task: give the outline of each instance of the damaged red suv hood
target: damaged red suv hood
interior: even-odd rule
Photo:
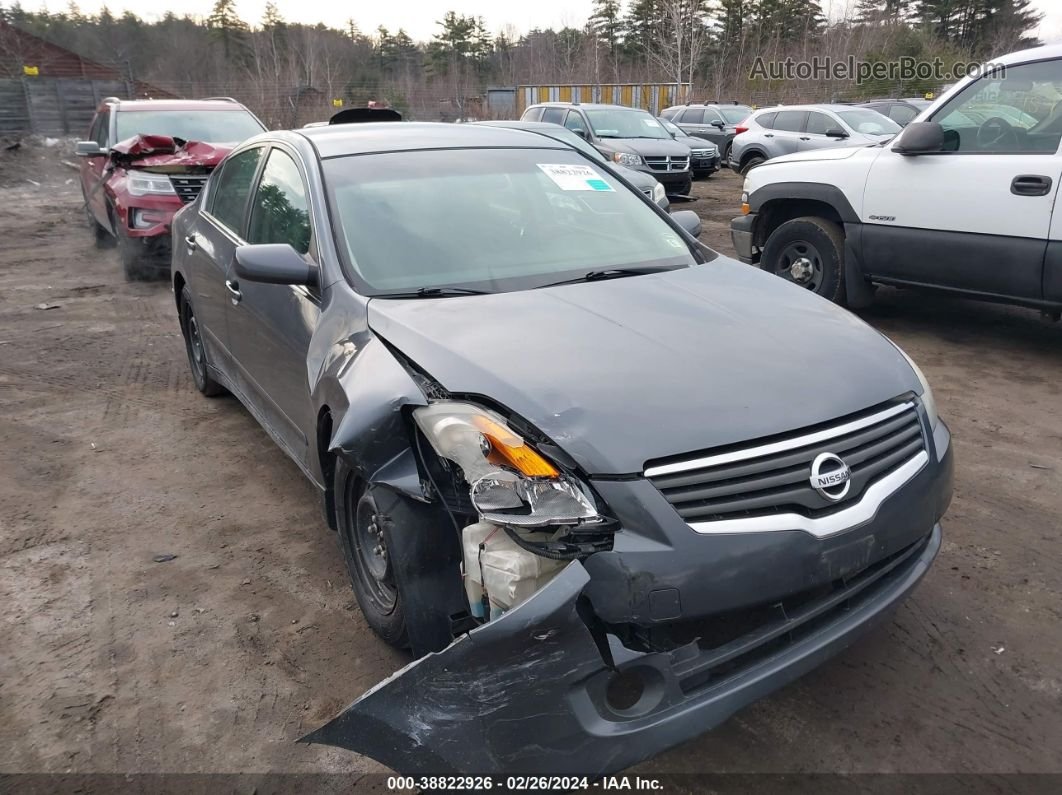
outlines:
[[[115,144],[111,149],[112,156],[115,160],[130,163],[135,162],[138,168],[156,171],[182,170],[189,167],[201,167],[212,168],[221,162],[232,150],[231,146],[219,145],[196,141],[188,141],[163,135],[151,134],[149,135],[138,135]]]

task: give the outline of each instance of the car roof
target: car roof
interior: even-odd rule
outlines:
[[[247,110],[242,104],[234,100],[224,99],[186,100],[182,99],[172,100],[167,99],[159,100],[105,100],[102,106],[112,106],[116,112],[141,111],[177,111],[200,110]]]
[[[542,102],[529,106],[528,109],[535,107],[555,107],[574,108],[619,110],[649,112],[644,109],[639,107],[631,107],[617,104],[599,103],[550,102]]]
[[[772,112],[792,110],[795,111],[806,111],[810,110],[838,112],[847,111],[857,107],[858,105],[834,103],[820,103],[816,104],[788,105],[783,105],[761,108],[756,111],[756,115],[760,115],[765,112]]]
[[[353,125],[334,125],[300,129],[294,132],[312,143],[322,158],[401,151],[482,148],[511,148],[572,150],[567,144],[539,134],[513,128],[471,124],[373,122]]]

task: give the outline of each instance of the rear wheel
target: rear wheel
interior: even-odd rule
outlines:
[[[226,390],[210,374],[202,332],[192,306],[190,294],[186,286],[181,290],[180,303],[180,323],[190,367],[196,387],[204,396],[213,397],[224,394]]]
[[[759,155],[752,155],[743,162],[740,168],[740,174],[746,174],[754,168],[766,162],[766,158]]]
[[[389,551],[383,516],[371,491],[367,489],[347,466],[340,462],[336,465],[335,484],[336,516],[340,542],[356,599],[368,624],[384,641],[398,648],[407,648],[409,644],[407,635],[403,605]]]
[[[844,289],[843,269],[844,235],[836,223],[820,217],[801,217],[783,223],[770,234],[762,252],[760,267],[839,304],[843,303]]]

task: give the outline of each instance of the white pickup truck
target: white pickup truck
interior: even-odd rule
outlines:
[[[740,258],[834,300],[857,308],[871,302],[874,283],[927,288],[1036,308],[1057,321],[1062,310],[1062,207],[1055,209],[1062,172],[1062,44],[1018,52],[996,60],[983,75],[959,82],[893,139],[880,145],[812,151],[773,159],[749,172],[743,185],[742,214],[731,222],[732,240]]]

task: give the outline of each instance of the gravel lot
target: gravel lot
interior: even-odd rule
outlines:
[[[321,520],[309,484],[234,399],[204,400],[193,389],[167,284],[125,284],[114,251],[95,251],[83,220],[74,172],[56,163],[57,153],[23,149],[0,160],[0,566],[0,772],[359,772],[384,770],[373,761],[333,749],[295,745],[294,740],[407,661],[371,635],[355,604],[335,541]],[[639,766],[639,772],[1062,772],[1062,544],[1062,326],[1043,323],[1034,312],[887,290],[864,318],[895,339],[924,367],[955,437],[958,476],[942,554],[922,585],[891,622],[803,680],[742,712],[720,729]],[[728,223],[738,204],[741,180],[727,171],[695,186],[706,242],[730,254]]]

